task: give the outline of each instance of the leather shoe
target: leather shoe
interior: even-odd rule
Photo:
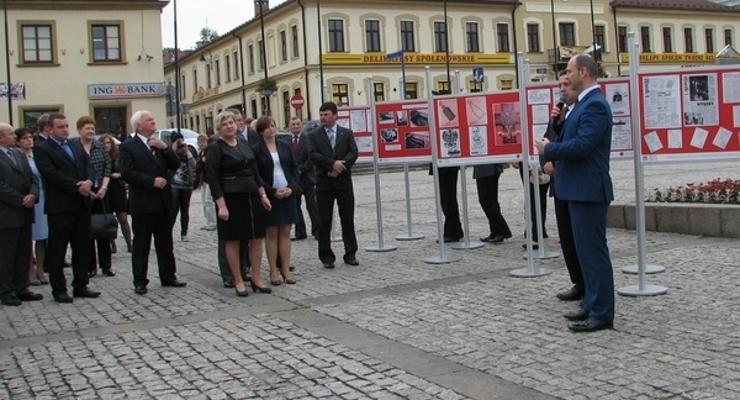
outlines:
[[[94,291],[86,287],[79,289],[75,289],[73,292],[74,297],[85,298],[96,298],[100,296],[101,292]]]
[[[479,240],[482,242],[490,242],[497,236],[493,234],[491,234],[485,237],[481,237]]]
[[[579,311],[571,313],[567,313],[562,316],[569,321],[583,321],[588,319],[588,315],[583,309],[579,309]]]
[[[303,240],[307,238],[307,235],[305,234],[301,235],[296,235],[296,236],[291,238],[290,240],[292,241],[296,241]]]
[[[11,306],[19,306],[23,303],[20,299],[15,296],[10,295],[6,297],[5,297],[0,301],[2,305]]]
[[[224,281],[223,283],[223,287],[226,288],[233,288],[235,287],[234,282],[230,281]]]
[[[22,301],[39,301],[43,299],[43,295],[41,294],[36,293],[29,291],[31,290],[26,289],[26,290],[16,294],[17,298]]]
[[[188,284],[185,282],[179,281],[178,279],[174,279],[174,280],[167,282],[163,282],[162,285],[164,287],[184,287]]]
[[[59,303],[71,303],[73,302],[73,298],[69,296],[66,292],[61,292],[63,293],[57,293],[53,294],[54,300]]]
[[[344,260],[345,264],[351,265],[353,266],[357,266],[359,265],[359,261],[354,257],[350,257],[352,258],[345,258]]]
[[[496,235],[488,242],[496,244],[502,243],[505,239],[507,239],[511,237],[511,235]]]
[[[135,289],[135,293],[139,295],[145,295],[148,291],[146,287],[147,286],[136,286]]]
[[[88,277],[91,278],[96,276],[97,274],[97,268],[96,270],[92,270],[88,272]]]
[[[561,292],[556,295],[557,298],[563,301],[575,301],[580,300],[583,296],[583,291],[579,289],[574,285],[571,289]]]
[[[328,262],[323,262],[323,267],[327,269],[331,269],[335,268],[335,265],[333,261],[326,261]]]
[[[116,275],[112,270],[108,269],[107,270],[103,270],[102,273],[103,275],[108,277],[112,277]]]
[[[600,330],[609,329],[613,328],[613,321],[601,321],[591,318],[586,319],[586,320],[569,325],[569,329],[574,332],[592,332]]]

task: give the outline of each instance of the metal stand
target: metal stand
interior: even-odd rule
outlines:
[[[395,237],[396,240],[401,241],[411,241],[423,239],[425,236],[421,234],[414,234],[412,225],[411,206],[410,181],[409,174],[409,164],[405,162],[404,167],[404,175],[405,193],[406,211],[407,233],[404,235],[399,235]]]
[[[522,52],[517,53],[517,64],[519,80],[521,129],[523,167],[529,172],[529,135],[527,121],[526,83],[529,79],[529,63],[524,60]],[[527,266],[510,271],[510,275],[514,277],[531,278],[550,274],[553,270],[541,267],[536,267],[533,262],[532,241],[532,234],[527,234]],[[529,173],[523,173],[523,181],[525,213],[525,223],[527,232],[532,232],[531,209],[531,204],[529,190],[530,177]]]
[[[432,151],[432,164],[435,198],[435,207],[437,223],[437,233],[439,248],[439,255],[430,257],[424,259],[424,263],[435,264],[444,264],[459,261],[462,257],[448,253],[447,248],[444,242],[440,192],[438,165],[439,132],[437,130],[435,112],[433,105],[432,80],[430,66],[425,67],[427,93],[429,116],[429,127]]]
[[[644,270],[644,274],[654,274],[661,273],[665,271],[665,267],[661,265],[653,264],[646,264]],[[639,274],[639,264],[634,264],[621,268],[621,271],[626,274],[630,274],[634,275]]]
[[[467,189],[467,181],[466,168],[463,164],[460,169],[461,175],[462,203],[463,201],[463,219],[464,241],[456,244],[452,246],[453,249],[462,250],[470,250],[480,248],[485,245],[479,241],[470,241],[471,236],[469,226],[469,215]]]
[[[543,215],[542,217],[541,206],[539,178],[540,167],[538,162],[537,164],[532,164],[531,173],[532,185],[534,193],[535,203],[535,210],[536,226],[538,227],[537,232],[538,253],[534,255],[535,258],[540,259],[550,259],[559,257],[560,253],[556,251],[546,251],[545,246],[545,241],[543,236],[544,228]],[[532,211],[528,210],[526,211],[530,212]]]
[[[645,224],[644,178],[642,160],[641,136],[639,129],[639,122],[641,115],[637,99],[639,92],[638,82],[639,60],[639,44],[635,42],[634,32],[629,32],[628,35],[631,94],[630,98],[631,102],[634,164],[635,172],[635,184],[636,202],[635,211],[638,254],[638,285],[624,287],[617,290],[620,295],[629,296],[653,296],[667,293],[667,288],[662,286],[648,285],[645,282],[646,269],[645,256],[646,249],[645,238],[646,229]]]

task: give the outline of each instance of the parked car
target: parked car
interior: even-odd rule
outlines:
[[[197,141],[198,136],[201,136],[198,133],[189,129],[181,128],[180,131],[183,136],[185,143],[193,149],[197,153],[198,148]],[[156,134],[158,138],[164,141],[165,143],[170,144],[171,142],[170,138],[173,133],[177,132],[177,128],[168,128],[166,129],[161,129],[157,130]]]

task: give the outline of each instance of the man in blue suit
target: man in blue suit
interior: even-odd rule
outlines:
[[[613,190],[609,170],[609,163],[612,127],[612,117],[610,109],[596,81],[598,66],[592,57],[582,54],[571,58],[566,71],[573,91],[578,94],[577,100],[562,128],[561,141],[551,143],[546,139],[536,141],[537,150],[549,160],[554,160],[558,178],[555,182],[556,192],[561,200],[566,200],[568,204],[578,260],[581,266],[586,288],[582,311],[565,315],[566,319],[576,322],[568,327],[575,332],[589,332],[612,328],[614,315],[614,289],[613,272],[606,237],[606,216],[609,204],[613,199]]]

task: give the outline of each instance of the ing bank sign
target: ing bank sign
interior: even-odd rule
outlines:
[[[111,99],[134,98],[161,97],[165,95],[165,87],[163,83],[122,83],[118,84],[92,84],[88,85],[88,98],[92,100],[97,99]]]

